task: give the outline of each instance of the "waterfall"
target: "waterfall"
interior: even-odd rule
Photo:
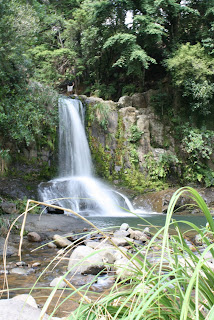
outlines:
[[[84,109],[80,100],[63,97],[59,99],[59,177],[48,182],[39,184],[39,194],[41,199],[45,202],[58,204],[60,206],[72,209],[74,211],[83,215],[95,215],[99,214],[108,215],[127,215],[127,211],[121,210],[120,205],[133,212],[133,208],[129,200],[123,195],[112,190],[103,183],[93,177],[93,169],[90,151],[84,128]]]

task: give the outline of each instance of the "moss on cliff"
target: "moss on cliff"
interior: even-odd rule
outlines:
[[[86,116],[88,139],[93,161],[97,175],[111,182],[114,182],[132,189],[138,192],[142,192],[146,189],[162,189],[164,185],[162,181],[158,180],[155,181],[149,178],[145,169],[142,173],[139,166],[139,158],[138,151],[139,139],[128,141],[125,137],[124,127],[122,115],[118,112],[118,118],[116,132],[110,134],[102,125],[96,116],[96,105],[88,104]],[[105,119],[107,122],[107,115]]]

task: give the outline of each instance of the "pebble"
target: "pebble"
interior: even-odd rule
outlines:
[[[46,245],[50,248],[57,248],[56,244],[52,242],[50,242]]]
[[[40,262],[36,262],[32,264],[32,268],[34,268],[40,266],[42,264]]]
[[[33,242],[41,242],[41,240],[42,240],[40,235],[38,233],[34,232],[30,232],[30,234],[29,232],[27,236],[28,240],[28,241]]]
[[[14,268],[10,270],[10,273],[13,274],[17,274],[25,276],[28,275],[28,270],[27,269],[19,268]]]
[[[65,237],[63,237],[57,234],[56,233],[53,237],[53,240],[55,240],[55,243],[57,247],[59,247],[64,248],[72,245],[72,242],[70,241]]]
[[[129,225],[127,223],[123,223],[120,227],[120,231],[127,231],[129,229]]]
[[[56,287],[59,283],[59,287],[57,288],[61,289],[59,288],[63,288],[67,285],[66,284],[63,280],[63,279],[62,275],[61,277],[57,277],[51,281],[50,286],[51,287]]]
[[[35,269],[31,268],[26,269],[18,267],[19,268],[14,268],[10,270],[10,273],[13,274],[17,274],[21,275],[26,276],[31,273],[35,273]]]
[[[24,261],[20,261],[16,263],[16,266],[20,266],[18,267],[22,266],[26,266],[26,263]]]

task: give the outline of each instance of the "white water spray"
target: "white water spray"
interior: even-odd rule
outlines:
[[[132,203],[123,195],[108,188],[92,175],[93,169],[90,152],[84,128],[84,109],[82,104],[79,100],[67,98],[59,98],[59,178],[51,180],[47,183],[41,183],[39,187],[40,196],[44,202],[56,203],[61,206],[69,208],[76,212],[86,215],[94,215],[101,214],[109,216],[127,215],[130,214],[119,206],[121,206],[128,210],[133,211]]]

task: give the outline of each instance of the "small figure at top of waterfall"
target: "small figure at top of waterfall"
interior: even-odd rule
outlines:
[[[73,81],[71,85],[70,82],[67,86],[67,92],[68,94],[72,94],[74,89],[75,84]]]

